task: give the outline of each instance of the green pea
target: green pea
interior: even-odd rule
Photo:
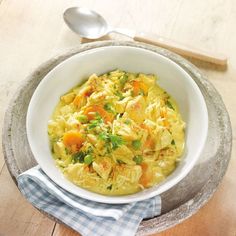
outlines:
[[[84,159],[84,163],[88,165],[92,163],[93,159],[92,155],[89,154],[85,156]]]
[[[141,141],[139,140],[134,140],[133,142],[132,140],[132,145],[135,150],[136,150],[140,149],[141,145]]]
[[[89,120],[88,119],[86,115],[80,115],[78,118],[78,119],[81,123],[85,123]]]
[[[133,160],[137,163],[135,164],[139,164],[138,165],[142,163],[143,159],[144,158],[140,155],[138,155],[133,158]]]

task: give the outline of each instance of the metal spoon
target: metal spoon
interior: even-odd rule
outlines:
[[[108,25],[104,18],[96,12],[86,8],[82,7],[73,7],[67,9],[64,13],[64,20],[71,30],[78,34],[82,37],[90,39],[97,39],[110,33],[113,32],[119,33],[134,39],[136,41],[147,43],[155,45],[166,48],[175,52],[181,55],[191,57],[203,61],[209,62],[220,65],[227,65],[227,59],[224,55],[209,53],[211,52],[205,52],[201,50],[195,49],[189,46],[184,45],[156,35],[143,33],[138,33],[133,30],[122,28],[114,28]]]

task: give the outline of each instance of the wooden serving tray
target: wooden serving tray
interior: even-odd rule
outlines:
[[[191,171],[180,183],[161,195],[162,201],[162,214],[151,219],[143,220],[140,225],[138,230],[137,235],[145,235],[160,232],[169,228],[181,222],[194,214],[210,199],[224,175],[231,155],[232,139],[232,134],[230,120],[224,104],[219,94],[213,86],[195,66],[181,57],[167,50],[141,43],[122,41],[104,41],[92,43],[83,44],[59,56],[50,59],[39,67],[29,76],[26,79],[15,94],[6,112],[3,130],[3,147],[5,159],[10,173],[16,184],[16,177],[21,173],[37,164],[31,152],[28,142],[26,132],[26,114],[31,97],[39,83],[49,71],[64,60],[75,54],[95,48],[107,46],[126,46],[142,48],[167,57],[181,66],[195,81],[199,87],[206,101],[209,115],[209,126],[207,142],[203,152],[198,162]],[[47,214],[51,219],[58,220]]]

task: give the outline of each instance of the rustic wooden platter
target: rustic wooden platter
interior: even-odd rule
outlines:
[[[189,62],[181,57],[164,49],[144,44],[126,41],[104,41],[99,42],[84,44],[62,54],[49,60],[40,66],[30,75],[25,80],[15,94],[6,112],[3,130],[3,147],[5,159],[10,173],[16,184],[16,177],[21,173],[37,164],[31,152],[28,142],[26,132],[26,116],[29,102],[34,91],[40,82],[49,71],[64,60],[75,54],[98,47],[123,45],[143,48],[165,56],[179,64],[185,71],[191,75],[199,87],[206,101],[209,115],[209,125],[207,143],[199,160],[190,173],[178,184],[165,193],[161,194],[162,200],[162,215],[150,219],[142,220],[138,230],[137,235],[145,235],[160,232],[169,228],[181,222],[194,214],[210,199],[224,175],[231,155],[232,141],[232,132],[229,117],[224,104],[219,94],[212,85],[198,69]],[[47,216],[56,221],[58,220],[49,215]]]

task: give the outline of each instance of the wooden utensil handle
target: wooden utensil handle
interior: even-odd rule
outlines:
[[[165,48],[177,53],[183,56],[187,56],[193,58],[203,61],[213,63],[218,65],[222,65],[222,66],[227,64],[227,60],[226,56],[209,52],[207,52],[197,49],[192,48],[191,46],[183,45],[177,42],[161,37],[157,35],[144,33],[137,33],[134,38],[135,41],[143,42],[146,43],[151,44]]]

